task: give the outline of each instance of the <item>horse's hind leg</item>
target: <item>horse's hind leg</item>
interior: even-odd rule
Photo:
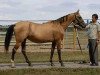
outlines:
[[[57,49],[58,53],[59,61],[61,64],[61,66],[65,66],[64,65],[61,58],[61,41],[58,41],[57,44]]]
[[[50,60],[51,66],[55,66],[54,65],[52,61],[53,56],[56,44],[55,40],[54,42],[53,40],[52,45],[51,51]]]
[[[23,54],[25,59],[29,66],[31,66],[31,63],[28,58],[26,54],[26,50],[25,52],[26,48],[26,38],[22,43],[21,45],[22,49],[22,54]]]
[[[11,66],[12,68],[15,67],[14,60],[15,55],[17,50],[21,44],[22,43],[16,43],[16,44],[12,50],[11,62]]]

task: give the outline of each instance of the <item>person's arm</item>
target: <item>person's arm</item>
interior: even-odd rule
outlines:
[[[100,23],[97,27],[97,41],[99,41],[100,39]]]
[[[99,42],[100,38],[100,31],[98,31],[97,34],[97,39]]]
[[[86,26],[85,29],[89,29],[90,25],[90,24]]]
[[[77,25],[74,25],[74,28],[81,29],[81,30],[85,30],[90,28],[90,24],[88,25],[84,28],[81,27]]]
[[[100,42],[100,31],[97,31],[97,46]]]

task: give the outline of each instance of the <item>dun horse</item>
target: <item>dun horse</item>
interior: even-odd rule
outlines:
[[[31,66],[31,63],[27,57],[25,49],[26,39],[27,39],[33,42],[37,43],[41,43],[52,42],[51,50],[50,61],[52,67],[54,65],[52,61],[53,56],[55,48],[55,46],[57,46],[57,50],[59,59],[59,61],[61,64],[61,66],[65,66],[64,65],[61,58],[61,41],[63,40],[64,34],[64,33],[69,25],[73,22],[73,23],[77,24],[83,28],[86,26],[82,18],[79,13],[79,9],[77,12],[69,14],[60,18],[56,20],[52,20],[52,21],[41,24],[31,22],[27,21],[22,21],[10,26],[7,31],[5,39],[5,50],[8,51],[9,49],[9,47],[12,35],[13,35],[13,31],[15,36],[16,42],[16,43],[13,49],[12,50],[12,54],[11,59],[12,67],[16,66],[14,64],[14,57],[16,52],[20,45],[22,48],[22,54],[24,55],[25,59],[29,66]]]

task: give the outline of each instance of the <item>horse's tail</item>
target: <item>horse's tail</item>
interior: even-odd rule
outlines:
[[[12,25],[8,28],[6,33],[4,45],[5,47],[5,51],[8,52],[10,43],[14,30],[14,27],[15,25],[16,24]]]

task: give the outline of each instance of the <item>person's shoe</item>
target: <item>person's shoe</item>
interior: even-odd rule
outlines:
[[[90,64],[90,66],[99,66],[99,64],[97,63],[94,63]]]
[[[95,63],[95,66],[99,66],[99,64],[97,63]]]
[[[93,63],[91,64],[89,65],[91,66],[95,66],[95,64]]]

